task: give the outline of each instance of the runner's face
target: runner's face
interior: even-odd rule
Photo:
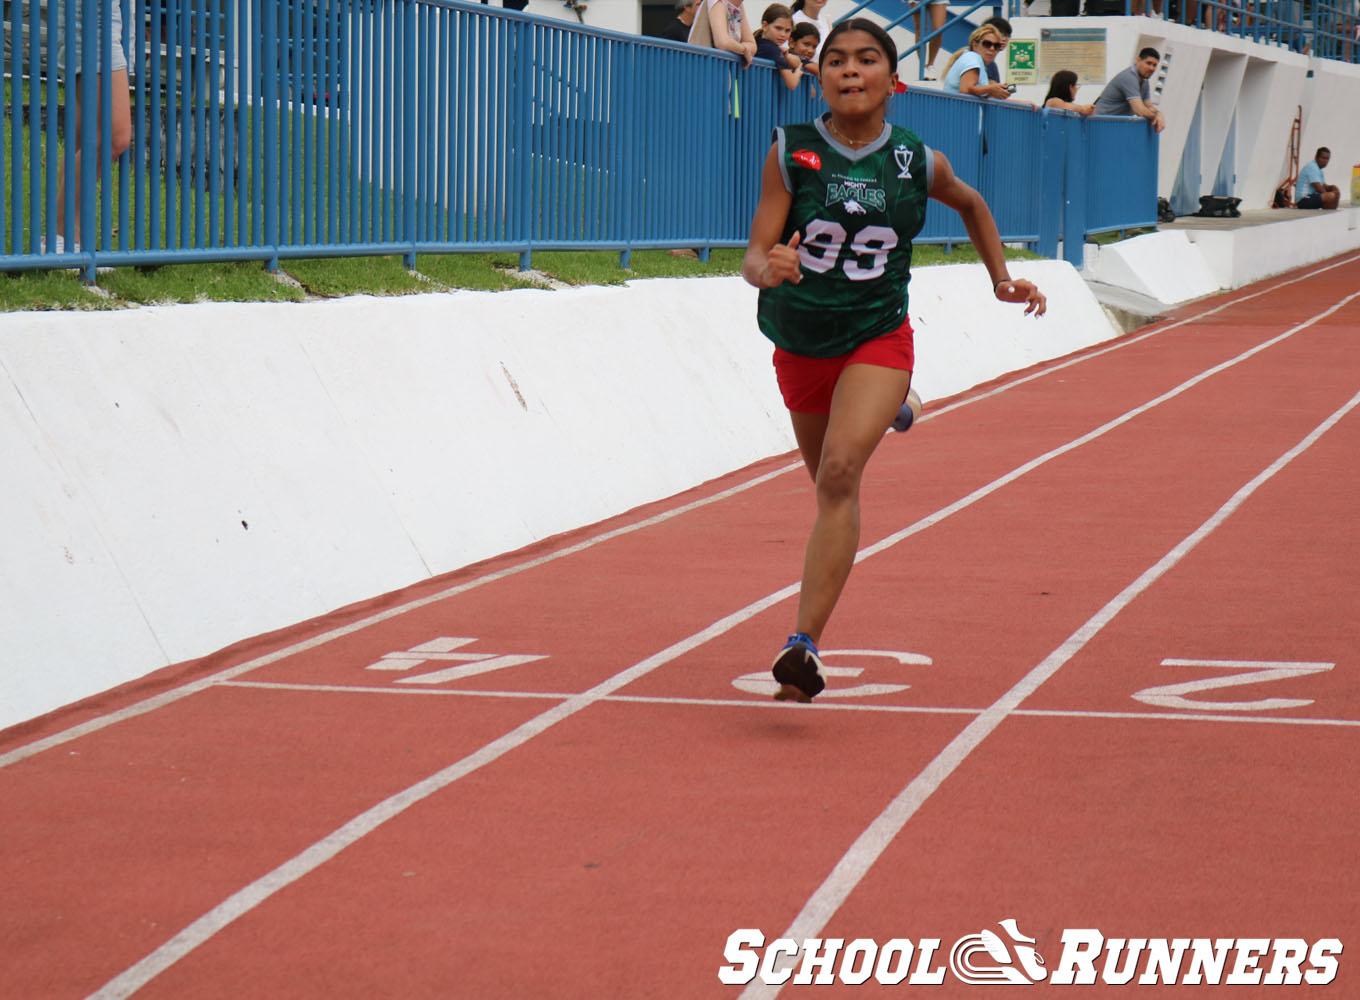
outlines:
[[[897,84],[897,73],[889,64],[888,58],[876,40],[865,31],[852,30],[841,33],[822,50],[821,79],[826,99],[833,111],[859,116],[881,110]]]

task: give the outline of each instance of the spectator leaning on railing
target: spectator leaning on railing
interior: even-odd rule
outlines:
[[[945,68],[943,90],[982,98],[1009,99],[1012,91],[1004,84],[988,82],[986,74],[986,64],[995,60],[998,52],[1005,46],[1000,30],[992,24],[982,24],[970,34],[968,49],[956,52]]]
[[[795,28],[802,24],[812,24],[818,29],[818,44],[813,56],[814,61],[820,57],[821,40],[827,37],[832,28],[831,20],[825,9],[827,0],[793,0],[791,7],[793,24]]]
[[[999,64],[1001,60],[1001,55],[1007,48],[1013,33],[1013,28],[1009,21],[999,16],[989,18],[982,23],[996,28],[1000,35],[1001,47],[997,51],[996,58],[985,63],[985,68],[989,82],[1001,83]]]
[[[1078,81],[1078,75],[1072,70],[1061,70],[1054,74],[1048,91],[1041,107],[1071,111],[1086,116],[1093,114],[1095,109],[1093,104],[1075,104]]]
[[[1160,54],[1156,49],[1148,47],[1141,50],[1135,63],[1111,78],[1095,103],[1095,113],[1099,115],[1127,116],[1132,115],[1146,119],[1159,134],[1165,127],[1165,121],[1159,109],[1149,103],[1149,80],[1160,62]]]
[[[746,21],[740,0],[734,3],[729,0],[700,0],[705,9],[695,16],[693,26],[688,40],[691,44],[709,46],[728,51],[742,58],[745,66],[750,67],[756,50],[756,44],[751,27]]]
[[[761,27],[755,34],[757,44],[756,57],[771,60],[786,86],[790,90],[796,89],[801,81],[803,73],[802,62],[796,55],[785,51],[783,47],[788,41],[793,29],[791,10],[783,4],[777,3],[768,6],[763,13]]]
[[[789,40],[788,51],[796,56],[801,60],[804,74],[815,77],[819,75],[819,68],[815,56],[820,46],[821,36],[815,22],[804,21],[795,25]]]

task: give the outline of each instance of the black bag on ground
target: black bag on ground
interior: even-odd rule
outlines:
[[[1194,215],[1201,217],[1226,217],[1235,218],[1240,217],[1241,213],[1237,206],[1241,203],[1241,198],[1207,195],[1200,197],[1200,208]]]
[[[1159,223],[1169,223],[1175,221],[1176,216],[1169,203],[1168,199],[1159,196],[1157,201],[1158,209],[1158,219]]]

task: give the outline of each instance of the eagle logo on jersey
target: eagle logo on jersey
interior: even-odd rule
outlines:
[[[812,170],[819,171],[821,168],[821,162],[817,153],[813,151],[805,149],[801,149],[794,152],[791,157],[794,163]]]
[[[885,211],[887,203],[886,192],[880,187],[873,186],[873,182],[851,177],[840,176],[826,186],[826,205],[841,204],[848,213],[858,215],[866,214],[869,208],[880,212]]]

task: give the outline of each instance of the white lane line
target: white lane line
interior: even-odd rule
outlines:
[[[332,693],[352,693],[421,696],[453,696],[522,698],[565,701],[580,692],[547,692],[445,688],[404,688],[356,685],[315,684],[302,682],[282,682],[239,680],[221,681],[216,687]]]
[[[516,727],[477,751],[368,810],[257,881],[240,890],[91,996],[101,998],[125,997],[280,890],[303,877],[382,824],[428,796],[504,755],[555,725],[671,661],[690,652],[798,593],[800,586],[797,581],[729,615]],[[887,548],[987,496],[1018,477],[1071,450],[1066,444],[945,508],[858,553],[857,560]],[[1024,681],[972,722],[950,746],[954,746],[968,734],[989,732],[1028,692]],[[1360,295],[1357,291],[1304,323],[1209,370],[1215,373],[1246,359],[1326,317]],[[1125,423],[1127,419],[1193,387],[1209,375],[1204,373],[1077,440],[1087,442]],[[1309,443],[1360,400],[1360,394],[1311,436]],[[938,760],[926,770],[937,785],[947,774]],[[892,824],[879,819],[871,830]],[[1043,664],[1028,676],[1040,676]]]
[[[361,619],[205,677],[25,745],[0,754],[0,769],[120,722],[154,711],[222,682],[310,650],[423,607],[449,599],[470,590],[533,569],[734,496],[790,472],[802,471],[804,463],[796,461],[723,491],[587,539],[563,549],[503,569]],[[1136,343],[1360,259],[1357,254],[1238,298],[1135,337],[1120,339],[1108,347],[1067,360],[1006,383],[994,389],[923,414],[923,421],[989,398],[1014,387]]]
[[[1122,611],[1229,518],[1254,493],[1312,445],[1360,403],[1359,392],[1299,442],[1241,488],[1206,521],[1124,589],[994,703],[971,722],[894,798],[847,850],[781,937],[798,942],[819,936],[830,919],[850,895],[903,827],[925,802],[999,724],[1018,710],[1020,704],[1076,655]],[[755,981],[740,994],[742,1000],[777,996],[782,987]]]
[[[1163,721],[1172,720],[1231,723],[1256,723],[1290,725],[1340,727],[1360,727],[1360,719],[1336,719],[1309,717],[1223,715],[1213,713],[1175,712],[1128,712],[1085,710],[1058,710],[1018,709],[1011,714],[1018,716],[1052,717],[1061,718],[1065,717],[1122,720],[1127,719]]]
[[[1257,722],[1299,725],[1360,726],[1360,719],[1328,719],[1309,717],[1221,715],[1211,713],[1036,709],[1017,709],[1012,714],[1025,716],[1118,719],[1184,720],[1223,722]],[[229,687],[332,693],[363,693],[508,698],[564,701],[573,696],[567,693],[464,689],[394,689],[375,687],[276,682],[228,681],[220,686]],[[789,706],[769,699],[712,698],[613,694],[600,698],[602,702],[694,706],[709,708],[752,708],[762,710],[787,710]],[[981,715],[986,709],[973,707],[835,702],[829,701],[799,707],[800,711],[815,712],[837,711],[852,712],[956,715]]]

